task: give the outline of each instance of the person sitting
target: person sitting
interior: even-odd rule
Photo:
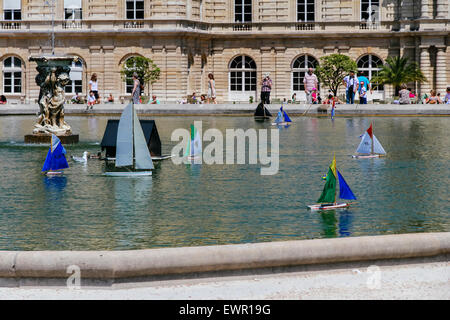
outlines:
[[[72,96],[71,102],[74,104],[79,104],[81,103],[81,99],[77,91],[73,97]]]
[[[442,102],[439,97],[439,96],[436,95],[436,91],[435,90],[431,90],[430,93],[430,97],[426,98],[425,103],[428,104],[437,104],[442,103]]]
[[[444,99],[445,99],[445,103],[448,104],[450,104],[450,87],[447,87],[447,91],[446,95]]]
[[[157,98],[156,95],[152,95],[152,99],[150,100],[149,100],[148,104],[160,104],[160,102]]]
[[[192,95],[191,100],[192,98],[192,103],[195,104],[199,103],[198,102],[197,97],[195,91]]]
[[[292,103],[296,103],[296,93],[294,93],[291,98],[292,99]]]
[[[86,111],[87,110],[89,109],[89,106],[92,111],[93,107],[93,106],[96,102],[97,101],[93,91],[90,91],[88,99]]]
[[[7,99],[6,99],[5,95],[1,95],[0,98],[0,104],[6,104],[7,103]]]
[[[411,103],[410,92],[407,88],[406,84],[402,84],[401,89],[399,92],[399,104],[409,104]]]
[[[111,93],[107,99],[107,103],[114,103],[114,99]]]
[[[202,104],[206,103],[207,99],[206,100],[206,95],[204,94],[202,94],[200,98],[201,98],[200,104],[201,103]]]

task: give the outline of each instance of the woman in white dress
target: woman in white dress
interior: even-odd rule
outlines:
[[[212,73],[209,73],[208,76],[208,88],[207,103],[211,103],[217,104],[216,100],[216,96],[215,83],[214,77]]]

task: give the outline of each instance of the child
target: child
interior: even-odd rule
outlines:
[[[367,90],[364,84],[364,81],[361,81],[360,83],[359,94],[360,100],[360,104],[367,104]]]
[[[311,95],[312,99],[312,104],[316,104],[318,103],[317,90],[318,89],[314,88],[311,90],[313,91]]]
[[[93,106],[96,102],[96,98],[93,91],[90,91],[88,99],[86,111],[87,110],[89,109],[89,106],[92,111],[93,107]]]

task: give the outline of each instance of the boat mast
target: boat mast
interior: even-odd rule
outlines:
[[[335,198],[334,205],[338,204],[337,203],[337,198],[336,200],[337,194],[337,181],[338,183],[337,179],[338,181],[337,177],[335,177],[336,179],[334,194],[335,194]],[[337,174],[337,166],[335,163],[335,170]],[[334,161],[335,159],[335,153],[334,155]],[[334,172],[333,173],[334,175]]]
[[[135,111],[134,106],[134,102],[132,102],[132,129],[131,127],[132,133],[132,142],[133,146],[132,151],[132,168],[135,169],[135,147],[134,132],[134,128],[135,124],[134,121]]]
[[[375,154],[374,153],[374,141],[373,136],[374,136],[373,121],[371,124],[372,131],[371,138],[371,155]]]

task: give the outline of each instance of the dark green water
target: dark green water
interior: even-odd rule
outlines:
[[[159,163],[152,178],[111,178],[102,175],[103,165],[102,161],[92,160],[85,166],[68,160],[70,166],[63,177],[46,178],[40,172],[49,146],[23,145],[23,136],[31,132],[35,117],[0,117],[0,250],[60,250],[129,249],[205,245],[404,233],[450,231],[450,118],[440,117],[338,118],[333,122],[327,118],[294,118],[294,126],[280,130],[280,170],[276,176],[260,176],[260,165],[176,165],[169,160]],[[324,183],[321,179],[332,160],[334,151],[338,167],[358,199],[358,203],[347,210],[322,213],[308,211],[306,205],[316,203]],[[203,129],[216,128],[225,133],[225,128],[270,128],[269,124],[256,123],[252,117],[155,117],[164,152],[169,154],[176,143],[170,141],[171,132],[177,128],[187,128],[195,120],[203,120]],[[68,121],[80,136],[81,144],[66,147],[68,155],[82,156],[84,149],[96,154],[107,122],[107,117],[67,117]],[[358,160],[351,158],[359,142],[359,137],[373,120],[376,135],[388,153],[387,158]]]

